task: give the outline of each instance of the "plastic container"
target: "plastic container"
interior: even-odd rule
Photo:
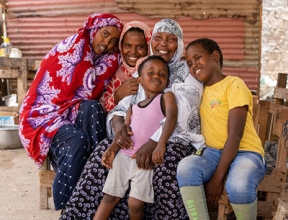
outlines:
[[[0,56],[5,57],[9,57],[11,52],[12,47],[12,43],[11,45],[9,38],[5,37],[2,36],[3,40],[3,43],[1,44],[0,51]]]
[[[22,58],[22,53],[20,49],[17,48],[13,48],[11,49],[10,58]]]

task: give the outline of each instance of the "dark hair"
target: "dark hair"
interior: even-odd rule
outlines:
[[[123,40],[125,36],[128,32],[137,32],[143,34],[143,35],[145,39],[145,35],[144,30],[140,29],[142,28],[136,27],[131,27],[131,28],[127,30],[122,39],[121,44],[123,43]]]
[[[168,79],[169,81],[170,73],[170,69],[167,63],[161,56],[151,55],[149,56],[139,64],[138,69],[138,73],[140,77],[142,70],[145,63],[151,60],[157,60],[162,61],[165,65],[167,69],[168,75]]]
[[[220,64],[221,69],[223,66],[223,55],[221,50],[219,46],[214,40],[207,38],[200,38],[191,42],[187,45],[186,50],[191,46],[194,45],[199,44],[210,54],[212,54],[215,50],[219,52],[220,56],[220,60],[219,58]]]

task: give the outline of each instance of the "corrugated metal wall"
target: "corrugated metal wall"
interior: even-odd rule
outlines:
[[[183,13],[188,13],[187,11],[191,6],[183,7],[183,0],[181,5],[182,9],[171,10],[171,2],[180,2],[178,1],[166,1],[154,0],[154,5],[148,13],[145,10],[151,6],[145,1],[149,7],[145,7],[142,11],[135,7],[131,9],[131,0],[123,7],[125,0],[106,0],[105,2],[96,0],[7,0],[7,28],[8,36],[14,46],[20,48],[24,57],[29,58],[41,59],[53,46],[61,40],[74,33],[81,26],[88,15],[97,12],[106,12],[115,14],[125,23],[132,20],[140,20],[145,22],[152,28],[155,23],[165,16],[160,13],[162,9],[169,12],[168,16],[175,18],[183,28],[185,46],[193,39],[201,37],[208,37],[217,41],[222,49],[224,56],[224,70],[225,74],[241,76],[251,90],[258,90],[259,77],[260,31],[260,6],[256,0],[252,1],[247,1],[245,7],[243,2],[240,4],[233,1],[229,4],[223,4],[224,0],[218,2],[225,5],[221,9],[214,4],[219,1],[209,2],[214,7],[207,8],[207,5],[197,1],[193,6],[193,14],[188,17],[183,17]],[[154,6],[161,1],[162,7],[158,10]],[[179,10],[184,12],[179,14]],[[150,17],[144,15],[147,13]],[[132,12],[134,9],[137,13]]]

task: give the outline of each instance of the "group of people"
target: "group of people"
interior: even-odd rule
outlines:
[[[147,25],[139,21],[132,21],[124,25],[115,15],[101,13],[96,13],[89,16],[78,31],[56,45],[43,59],[20,109],[19,134],[21,141],[29,156],[40,166],[48,155],[51,160],[56,174],[53,184],[53,195],[55,210],[63,210],[60,219],[108,219],[112,220],[129,219],[164,219],[168,220],[209,219],[207,203],[217,203],[225,187],[237,220],[255,220],[257,213],[257,187],[265,174],[266,167],[262,145],[253,126],[252,113],[252,94],[240,77],[225,76],[222,71],[223,57],[220,47],[214,40],[206,38],[197,39],[189,43],[185,52],[185,60],[181,61],[184,53],[183,33],[179,24],[174,19],[163,19],[155,24],[152,32]]]

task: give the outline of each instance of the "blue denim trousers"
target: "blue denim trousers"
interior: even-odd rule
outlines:
[[[266,172],[266,164],[264,158],[260,154],[249,151],[239,151],[230,166],[225,186],[230,202],[236,204],[248,204],[253,202],[257,197],[257,189],[258,185],[264,177]],[[215,171],[220,159],[222,151],[207,146],[206,148],[201,156],[195,155],[191,155],[182,159],[179,164],[177,170],[177,179],[180,188],[184,186],[200,186],[209,181]]]

